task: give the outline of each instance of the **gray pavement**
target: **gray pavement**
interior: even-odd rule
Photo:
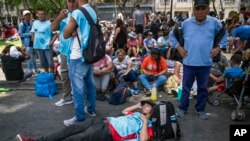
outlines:
[[[52,133],[65,128],[63,124],[63,120],[67,119],[72,117],[74,112],[73,109],[73,105],[67,105],[62,107],[58,107],[54,106],[54,102],[60,99],[61,93],[55,96],[55,100],[51,100],[46,97],[36,97],[34,91],[16,90],[18,91],[12,91],[5,93],[0,93],[0,133],[1,141],[10,141],[15,140],[16,134],[21,133],[29,136],[36,137],[45,136]],[[231,113],[234,108],[232,98],[224,98],[220,107],[214,107],[207,104],[207,110],[211,115],[209,120],[204,121],[199,119],[198,116],[194,113],[193,109],[195,102],[194,98],[191,100],[190,107],[187,115],[183,119],[179,119],[182,134],[181,141],[229,141],[229,124],[250,124],[250,110],[244,110],[246,114],[246,120],[241,122],[231,121],[230,116]],[[134,104],[128,98],[126,104],[117,106],[110,105],[106,102],[97,101],[97,105],[96,109],[97,113],[97,118],[109,116],[116,116],[121,114],[121,110],[125,107]],[[175,105],[177,110],[177,100],[168,96],[167,97],[165,93],[161,92],[162,96],[162,100],[171,100]]]

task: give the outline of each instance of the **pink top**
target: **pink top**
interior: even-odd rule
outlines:
[[[128,38],[128,43],[129,47],[137,47],[139,41],[137,40],[139,39],[130,38],[129,40]]]
[[[100,60],[97,62],[93,64],[94,68],[99,68],[100,69],[104,68],[108,66],[108,62],[111,61],[112,63],[112,59],[109,57],[111,56],[105,55],[105,57],[104,57]]]

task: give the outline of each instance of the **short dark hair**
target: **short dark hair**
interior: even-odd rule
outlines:
[[[231,58],[230,61],[234,64],[240,65],[242,60],[242,56],[238,54],[234,54]]]
[[[135,7],[135,8],[140,9],[140,5],[138,3]]]
[[[38,8],[37,11],[44,11],[45,13],[45,9],[43,8]]]

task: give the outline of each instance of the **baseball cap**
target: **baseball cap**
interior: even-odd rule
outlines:
[[[29,14],[32,13],[28,10],[24,10],[23,12],[23,16],[27,15],[25,14]]]
[[[142,100],[141,103],[142,106],[147,103],[148,104],[152,106],[153,108],[155,105],[155,103],[151,100]]]
[[[209,6],[209,0],[195,0],[194,3],[194,7],[203,6]]]

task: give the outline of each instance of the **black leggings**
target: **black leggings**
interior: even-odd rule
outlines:
[[[112,141],[112,137],[109,131],[109,128],[107,124],[102,120],[98,120],[94,118],[92,118],[90,119],[85,121],[78,124],[67,127],[57,132],[55,132],[51,134],[49,136],[38,138],[40,139],[36,139],[36,141]]]

